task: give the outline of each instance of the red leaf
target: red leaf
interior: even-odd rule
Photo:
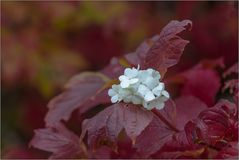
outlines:
[[[134,114],[130,111],[133,107],[133,111],[143,109],[136,106],[125,106],[117,104],[106,109],[95,117],[88,121],[84,121],[82,139],[88,130],[88,143],[91,148],[97,148],[96,144],[99,144],[101,139],[107,138],[111,141],[115,141],[118,135],[123,128],[126,130],[127,135],[133,139],[136,138],[135,146],[137,149],[138,156],[146,158],[148,157],[157,151],[167,142],[171,140],[173,135],[178,131],[172,126],[173,122],[180,120],[174,125],[180,125],[184,126],[187,120],[192,120],[193,116],[197,116],[198,113],[204,109],[207,108],[205,104],[196,98],[191,96],[189,97],[182,97],[176,101],[179,106],[177,115],[175,112],[175,107],[172,102],[168,101],[165,108],[162,110],[158,111],[161,115],[160,119],[154,115],[150,115],[151,119],[153,117],[152,122],[147,118],[149,124],[143,124],[143,127],[140,127],[145,120],[141,117],[145,117],[144,113],[152,113],[148,111],[144,111],[140,117],[136,118]],[[185,112],[184,104],[188,105],[188,110],[194,110],[196,113]],[[130,127],[132,123],[136,119],[141,119],[132,128]],[[184,115],[189,119],[182,119]],[[123,121],[121,117],[126,118]],[[136,134],[129,134],[131,133],[138,133]],[[166,119],[167,123],[164,121]],[[135,131],[140,130],[137,132]],[[147,148],[144,147],[147,146]]]
[[[223,76],[225,77],[234,73],[237,73],[238,75],[238,63],[234,63],[236,64],[232,65],[229,69],[224,72]]]
[[[83,122],[81,139],[83,139],[86,134],[87,131],[88,133],[88,143],[91,149],[96,149],[98,144],[100,143],[102,139],[106,138],[106,140],[111,141],[108,143],[113,142],[114,143],[122,129],[125,129],[126,133],[133,141],[134,142],[136,138],[147,126],[151,121],[153,116],[151,112],[145,110],[141,107],[133,105],[129,105],[121,103],[110,106],[98,114],[94,117]]]
[[[91,159],[109,159],[111,158],[112,150],[110,147],[106,146],[103,146],[90,153],[90,157],[87,158]]]
[[[233,76],[228,80],[225,82],[224,81],[224,85],[222,89],[223,92],[227,90],[228,89],[229,89],[229,93],[233,95],[233,100],[234,98],[235,103],[238,103],[238,94],[239,88],[238,84],[238,63],[235,63],[234,65],[229,68],[229,69],[224,72],[223,76],[226,77],[230,75],[233,75],[233,74],[237,75],[235,78]]]
[[[187,139],[187,137],[184,131],[180,131],[182,132],[175,133],[169,141],[165,143],[165,145],[158,151],[154,154],[153,153],[152,158],[165,159],[185,158],[205,158],[204,155],[205,150],[204,147],[197,144],[190,144]]]
[[[226,145],[228,142],[237,140],[238,136],[238,121],[237,116],[238,114],[236,105],[226,100],[222,100],[213,107],[204,111],[199,114],[198,118],[194,120],[187,123],[185,127],[185,130],[187,134],[188,140],[192,143],[206,144],[207,145],[213,146],[219,149],[220,148]]]
[[[201,112],[207,108],[206,104],[202,102],[202,101],[195,97],[191,96],[183,96],[176,99],[175,100],[177,112],[175,120],[177,128],[180,130],[183,130],[185,125],[188,121],[193,119],[198,116],[200,112]]]
[[[82,107],[86,110],[85,108],[89,108],[98,104],[110,102],[110,101],[109,97],[104,94],[106,93],[99,92],[108,80],[103,74],[97,73],[83,73],[73,77],[66,85],[65,88],[66,89],[63,93],[56,97],[52,99],[48,105],[49,110],[45,118],[46,125],[49,126],[54,126],[54,124],[56,124],[61,120],[65,120],[65,121],[69,120],[70,117],[72,112],[76,109]],[[103,99],[102,94],[105,95]]]
[[[178,129],[182,130],[184,129],[184,125],[190,120],[191,120],[195,117],[203,110],[207,108],[205,104],[195,97],[189,96],[184,96],[186,97],[181,97],[175,100],[175,105],[173,102],[167,101],[166,105],[163,110],[157,111],[159,110],[153,110],[153,112],[159,117],[155,117],[148,127],[143,131],[141,135],[137,137],[136,144],[136,148],[138,148],[139,155],[140,155],[145,158],[156,152],[161,149],[162,145],[163,147],[166,142],[171,142],[174,135],[175,134],[180,131]],[[188,141],[184,141],[185,144]],[[144,147],[147,146],[147,148]]]
[[[169,128],[177,132],[178,131],[179,131],[176,126],[176,122],[177,110],[175,102],[173,100],[169,99],[170,100],[166,101],[165,106],[164,108],[160,110],[154,109],[152,110],[154,113],[155,114],[159,117],[160,117],[163,122],[166,123]]]
[[[171,130],[166,124],[157,117],[155,116],[152,121],[138,137],[137,136],[135,147],[137,148],[138,154],[139,154],[141,158],[147,158],[154,153],[160,149],[164,144],[170,140],[171,140],[173,133],[175,133],[175,131]]]
[[[238,142],[232,142],[228,144],[229,145],[225,147],[219,152],[218,153],[215,158],[222,159],[238,159]]]
[[[53,153],[50,158],[75,158],[84,156],[82,148],[79,141],[79,137],[75,135],[75,134],[71,132],[61,124],[57,124],[54,128],[50,128],[40,129],[35,130],[35,135],[31,141],[30,146],[46,151],[51,152]]]
[[[114,58],[111,59],[110,64],[106,66],[106,67],[101,70],[101,74],[102,72],[105,76],[106,75],[111,78],[117,78],[124,72],[124,68],[120,63],[120,59],[114,57]]]
[[[40,151],[32,148],[28,148],[28,147],[24,145],[26,144],[22,145],[10,145],[10,147],[4,148],[2,151],[2,153],[1,158],[4,159],[46,159],[47,157],[47,155],[42,153],[44,151]]]
[[[239,90],[238,81],[239,83],[238,79],[233,79],[229,80],[225,82],[223,87],[222,90],[223,91],[227,90],[228,89],[229,89],[229,93],[233,95],[233,100],[234,98],[235,103],[238,103],[238,96],[239,98],[238,94]]]
[[[209,106],[212,106],[214,103],[216,95],[220,88],[220,78],[216,72],[214,70],[210,69],[204,69],[196,67],[183,73],[182,76],[185,78],[183,87],[181,90],[181,94],[186,95],[192,95],[200,99],[204,102]]]
[[[200,61],[200,64],[199,62],[196,66],[192,67],[195,69],[214,69],[219,68],[223,69],[225,68],[224,59],[222,56],[221,58],[213,59],[204,59]]]
[[[158,70],[163,76],[167,69],[168,68],[178,63],[179,60],[187,43],[189,43],[189,41],[187,41],[178,36],[178,34],[185,30],[190,30],[193,23],[189,20],[184,20],[180,22],[175,20],[173,20],[167,25],[163,28],[160,34],[155,36],[149,40],[144,41],[137,49],[136,52],[126,55],[126,59],[131,63],[137,66],[139,63],[141,67],[141,68],[145,69],[148,68],[152,68]]]
[[[88,100],[83,104],[80,106],[79,106],[78,110],[80,115],[87,112],[87,111],[100,104],[108,104],[112,103],[110,101],[110,99],[108,95],[108,91],[107,89],[103,89],[105,90],[101,91],[98,93],[92,98]]]

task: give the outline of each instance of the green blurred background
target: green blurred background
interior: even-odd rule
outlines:
[[[2,157],[7,158],[46,158],[46,154],[33,149],[28,149],[28,142],[32,138],[34,129],[44,127],[44,116],[47,111],[46,105],[49,100],[56,95],[61,92],[63,86],[70,77],[80,72],[87,70],[97,70],[101,69],[109,62],[110,58],[134,51],[139,44],[145,39],[160,33],[160,30],[171,20],[178,20],[189,19],[193,21],[193,29],[189,35],[184,35],[192,42],[186,49],[181,61],[177,66],[172,68],[171,72],[177,72],[192,66],[202,59],[223,57],[227,66],[231,65],[237,61],[238,43],[238,4],[236,1],[226,2],[82,2],[78,1],[72,2],[13,2],[1,1],[1,78],[2,84],[1,93],[2,105],[1,109],[2,113],[1,138]]]

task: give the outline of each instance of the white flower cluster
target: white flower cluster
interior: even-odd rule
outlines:
[[[164,107],[164,102],[168,100],[169,98],[169,94],[165,89],[165,84],[159,81],[161,77],[159,72],[152,69],[143,70],[139,70],[139,66],[136,70],[136,68],[126,68],[124,72],[124,75],[119,76],[120,84],[116,85],[112,85],[112,88],[108,90],[108,95],[111,96],[111,102],[114,103],[122,101],[126,102],[124,103],[142,104],[144,108],[150,110],[154,108],[161,109]]]

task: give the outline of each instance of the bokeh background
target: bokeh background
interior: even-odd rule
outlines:
[[[145,39],[160,33],[160,30],[171,20],[178,20],[189,19],[193,21],[193,30],[186,37],[192,42],[187,46],[179,64],[172,68],[171,71],[181,71],[194,65],[202,59],[213,59],[223,57],[227,67],[237,62],[238,44],[238,2],[234,1],[228,2],[82,2],[78,1],[74,2],[13,2],[1,1],[1,98],[2,102],[1,109],[1,145],[2,153],[1,157],[8,158],[44,158],[48,156],[47,154],[28,147],[28,142],[32,138],[34,129],[44,127],[44,116],[47,111],[46,105],[51,98],[61,92],[62,87],[70,77],[80,72],[87,70],[98,70],[103,68],[109,61],[112,57],[122,55],[126,53],[134,51],[139,44]]]

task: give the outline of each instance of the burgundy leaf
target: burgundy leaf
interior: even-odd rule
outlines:
[[[136,140],[135,147],[137,148],[138,154],[142,158],[147,158],[151,155],[157,151],[167,142],[171,140],[172,136],[172,135],[176,132],[171,129],[162,121],[157,117],[155,115],[153,119],[150,123],[140,135],[141,136],[138,136]]]
[[[222,159],[238,159],[238,142],[232,142],[230,143],[219,152],[218,153],[215,158]]]
[[[163,110],[157,111],[159,110],[153,110],[153,111],[157,116],[156,118],[154,115],[154,119],[142,133],[141,135],[137,137],[136,143],[135,147],[138,149],[138,153],[140,156],[145,158],[148,157],[157,151],[161,149],[161,148],[166,142],[170,142],[175,135],[175,134],[179,132],[179,130],[177,129],[183,130],[184,125],[190,120],[191,120],[195,117],[203,110],[207,108],[205,104],[195,97],[190,96],[182,97],[176,99],[175,104],[176,102],[176,108],[173,101],[169,101],[168,100]],[[193,148],[191,148],[187,146],[187,150],[191,149]],[[145,146],[149,146],[146,149]],[[196,150],[198,149],[197,147]]]
[[[174,134],[172,140],[165,144],[165,145],[161,150],[161,152],[160,157],[169,158],[168,156],[173,155],[174,155],[174,158],[202,158],[204,151],[205,153],[205,148],[202,146],[194,144],[190,144],[187,140],[187,139],[186,135],[184,131]]]
[[[172,120],[170,121],[172,125],[176,128],[180,130],[180,132],[173,133],[172,137],[170,138],[162,148],[153,155],[154,158],[187,158],[196,158],[196,157],[200,158],[200,156],[204,153],[204,149],[200,146],[194,144],[190,144],[187,139],[184,129],[185,124],[190,120],[191,120],[198,116],[200,112],[208,108],[207,107],[202,101],[201,102],[198,98],[191,96],[183,96],[178,98],[174,101],[175,103],[176,108],[175,115],[173,112],[168,110],[168,108],[172,108],[172,103],[170,104],[166,103],[165,110],[166,108],[167,112],[162,112],[163,110],[158,111],[163,115],[167,115],[165,113],[169,115],[174,115]],[[171,120],[168,117],[167,120]]]
[[[133,148],[133,145],[131,139],[128,137],[124,137],[121,141],[121,138],[118,142],[118,146],[117,151],[119,152],[115,153],[114,151],[114,154],[112,156],[113,160],[115,158],[120,158],[124,159],[131,158],[131,159],[136,157],[133,156],[135,156],[136,150],[137,149]]]
[[[177,114],[175,118],[176,126],[179,130],[183,130],[185,125],[188,121],[193,119],[198,116],[200,112],[201,112],[207,108],[206,104],[202,102],[202,101],[197,98],[193,96],[183,96],[176,99],[175,100],[177,112]]]
[[[165,151],[161,153],[159,153],[161,154],[155,157],[158,159],[177,159],[175,158],[180,159],[186,159],[201,158],[201,154],[202,156],[205,151],[205,148],[201,148],[203,147],[196,149],[189,148],[188,150],[182,151],[175,151],[171,150],[169,151]]]
[[[124,68],[123,65],[126,66],[128,65],[126,64],[121,64],[121,61],[123,61],[122,57],[121,59],[119,59],[114,57],[114,58],[111,59],[110,64],[106,66],[106,67],[101,70],[101,74],[102,73],[113,79],[114,77],[114,79],[119,77],[124,72]],[[127,63],[126,60],[125,63]]]
[[[111,148],[107,146],[101,146],[101,147],[93,151],[89,154],[91,156],[87,158],[94,159],[109,159],[111,158],[111,154],[113,153]]]
[[[95,149],[99,146],[96,145],[100,143],[105,139],[108,140],[110,144],[116,140],[118,136],[122,129],[125,129],[126,133],[133,141],[134,142],[136,138],[147,126],[151,121],[153,116],[151,112],[145,110],[141,107],[129,104],[118,103],[120,104],[115,104],[107,108],[98,114],[94,117],[90,119],[88,119],[83,122],[81,139],[82,138],[83,139],[86,134],[87,131],[88,133],[87,135],[88,139],[88,143],[91,149]]]
[[[192,95],[198,98],[204,102],[209,106],[212,106],[214,103],[216,95],[220,88],[220,78],[216,72],[212,69],[203,69],[198,67],[194,67],[193,69],[186,71],[181,75],[185,78],[183,88],[182,86],[181,93],[183,95]]]
[[[222,56],[221,58],[213,59],[204,59],[200,61],[200,64],[199,62],[196,66],[192,67],[195,69],[214,69],[219,68],[223,69],[225,68],[224,59]]]
[[[98,73],[83,73],[73,77],[70,81],[66,84],[64,92],[58,96],[52,99],[48,105],[49,110],[45,118],[46,125],[49,126],[53,126],[61,120],[65,120],[66,121],[70,118],[71,114],[74,110],[78,108],[83,107],[83,109],[89,108],[98,104],[111,102],[108,96],[102,96],[102,94],[105,95],[107,94],[101,92],[102,87],[107,83],[108,80],[109,79],[102,74]]]
[[[183,141],[182,142],[175,139],[172,139],[172,140],[168,142],[162,147],[160,151],[153,155],[153,158],[162,159],[173,159],[180,158],[178,159],[187,158],[191,158],[189,159],[196,158],[205,158],[204,153],[205,155],[205,148],[202,146],[192,144],[188,145],[186,145],[184,144],[188,141],[183,139]]]
[[[108,91],[109,90],[105,89],[101,91],[95,95],[95,97],[88,100],[83,104],[78,109],[79,114],[82,115],[82,114],[87,112],[87,111],[100,104],[110,104],[111,102],[109,97],[108,99],[109,95],[108,97]]]
[[[175,20],[173,20],[167,25],[163,28],[160,34],[155,36],[149,40],[144,41],[137,49],[134,53],[129,53],[131,54],[126,55],[126,59],[132,64],[136,65],[137,67],[138,63],[143,69],[150,68],[152,68],[158,70],[163,76],[167,69],[168,68],[178,63],[179,60],[182,54],[185,47],[185,46],[190,42],[185,40],[178,36],[178,34],[185,30],[190,30],[193,23],[189,20],[184,20],[180,22]]]
[[[163,117],[165,119],[171,124],[168,125],[174,125],[171,127],[176,128],[176,122],[177,110],[175,102],[171,99],[169,99],[169,100],[165,102],[165,107],[163,109],[159,110],[153,110],[153,112],[157,114],[158,111]],[[174,128],[173,130],[175,130]]]
[[[216,147],[218,149],[219,149],[224,146],[229,142],[234,141],[238,139],[238,120],[237,115],[238,117],[237,109],[236,105],[226,100],[222,100],[219,102],[213,107],[204,111],[199,114],[198,118],[191,121],[186,124],[185,129],[188,139],[191,143],[195,143],[204,144]]]
[[[46,151],[51,152],[53,153],[50,158],[72,158],[83,157],[84,154],[83,151],[82,145],[80,145],[79,137],[75,135],[75,134],[71,132],[61,124],[57,124],[54,128],[49,128],[39,129],[35,130],[35,135],[31,141],[30,146]]]
[[[237,76],[233,77],[233,75],[228,81],[227,79],[224,83],[224,85],[222,89],[223,92],[227,90],[228,89],[229,89],[229,93],[233,95],[233,100],[234,98],[235,103],[238,103],[238,92],[239,90],[238,81],[239,83],[238,78],[238,63],[235,63],[234,65],[229,68],[229,69],[224,72],[223,76],[226,77],[230,75],[236,74],[235,75]]]
[[[238,79],[232,79],[230,80],[229,80],[225,82],[223,87],[222,90],[223,91],[227,90],[228,89],[229,89],[229,93],[233,95],[233,98],[236,104],[238,101],[238,99],[239,95],[238,97],[239,88],[238,83],[239,83]]]
[[[238,74],[238,63],[236,63],[229,68],[229,69],[224,72],[223,76],[225,77],[231,74],[236,73]]]
[[[152,110],[155,115],[153,120],[148,126],[142,133],[139,137],[138,135],[135,146],[137,149],[139,157],[144,158],[150,157],[151,154],[154,158],[155,157],[154,153],[160,150],[163,146],[169,142],[171,142],[175,136],[175,134],[179,134],[179,130],[177,128],[177,122],[176,122],[178,114],[177,113],[177,109],[176,105],[173,100],[168,100],[165,105],[165,107],[161,110],[155,110],[157,109]],[[158,158],[157,155],[156,158]]]

